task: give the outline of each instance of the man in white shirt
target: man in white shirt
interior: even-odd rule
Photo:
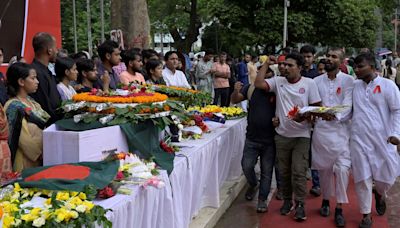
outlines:
[[[361,213],[364,215],[359,227],[364,228],[372,227],[371,209],[372,199],[372,191],[373,181],[375,181],[375,192],[376,210],[379,215],[383,215],[386,209],[385,198],[387,192],[393,184],[400,173],[400,158],[395,146],[389,143],[394,138],[400,138],[400,93],[393,81],[379,76],[376,74],[374,54],[364,53],[356,57],[355,62],[355,72],[359,80],[355,80],[353,94],[353,115],[351,127],[350,152],[351,151],[352,170]]]
[[[255,83],[256,88],[262,89],[276,93],[276,115],[279,119],[280,123],[276,130],[277,134],[275,139],[279,170],[281,175],[284,203],[280,210],[281,215],[288,215],[293,209],[292,196],[294,192],[296,206],[295,219],[301,221],[306,220],[304,205],[305,197],[307,193],[306,185],[307,181],[306,173],[309,166],[310,128],[310,124],[305,121],[307,117],[298,115],[295,111],[293,116],[293,110],[311,105],[320,105],[321,101],[316,84],[312,79],[301,76],[300,72],[304,64],[304,60],[303,56],[297,53],[291,53],[286,56],[284,64],[286,70],[285,77],[275,77],[268,79],[263,79],[269,65],[269,61],[265,61],[256,78]]]
[[[170,51],[165,54],[164,58],[166,63],[165,66],[166,66],[163,70],[162,74],[167,86],[171,86],[182,87],[190,89],[191,87],[188,82],[185,75],[182,71],[178,70],[177,71],[178,65],[178,61],[179,59],[176,51]]]
[[[345,227],[345,220],[342,211],[342,203],[348,203],[348,198],[346,193],[349,179],[349,172],[351,164],[349,145],[349,120],[351,115],[353,82],[353,77],[340,71],[339,67],[344,59],[344,54],[342,49],[338,48],[333,48],[328,51],[325,67],[326,73],[314,78],[314,80],[318,86],[319,93],[321,97],[323,106],[328,107],[343,105],[347,107],[339,119],[331,115],[325,115],[325,119],[316,118],[312,143],[312,169],[318,170],[323,198],[320,214],[326,218],[330,213],[329,200],[332,196],[336,196],[335,222],[337,227]]]

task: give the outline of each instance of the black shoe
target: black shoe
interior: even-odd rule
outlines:
[[[304,205],[302,202],[298,202],[296,205],[294,220],[295,218],[298,221],[305,221],[307,218],[305,214],[305,210]]]
[[[374,191],[375,199],[375,204],[376,202],[375,206],[377,214],[381,216],[385,214],[386,208],[386,203],[383,197],[378,193],[376,192],[378,191]]]
[[[258,200],[257,207],[257,213],[264,213],[268,211],[268,208],[265,200]]]
[[[324,217],[328,217],[330,214],[330,209],[329,200],[325,200],[325,198],[322,202],[322,205],[320,209],[320,215]]]
[[[342,212],[343,212],[342,208],[336,208],[335,211],[335,223],[337,227],[344,227],[345,225],[345,220]]]
[[[321,191],[320,187],[312,187],[309,192],[311,192],[309,193],[316,197],[320,196],[321,195]]]
[[[279,188],[278,190],[275,197],[277,201],[278,200],[283,200],[283,194],[281,190]]]
[[[293,205],[292,200],[284,200],[283,206],[280,209],[281,216],[282,215],[286,215],[290,214],[290,213],[293,209]]]
[[[253,200],[254,197],[256,193],[257,187],[258,186],[251,187],[253,186],[249,186],[247,189],[247,190],[245,194],[245,199],[249,201]]]
[[[373,223],[371,218],[367,217],[364,217],[361,221],[359,225],[359,228],[370,228],[372,227],[372,223]]]

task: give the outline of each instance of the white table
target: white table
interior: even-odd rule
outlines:
[[[152,187],[148,187],[144,189],[137,186],[131,186],[132,191],[132,195],[117,195],[109,199],[94,201],[105,208],[110,208],[114,211],[108,213],[107,216],[113,223],[113,227],[126,228],[130,227],[151,228],[188,228],[193,217],[204,207],[219,207],[219,191],[225,181],[236,179],[242,174],[241,163],[240,165],[245,138],[245,131],[247,124],[246,117],[238,120],[227,121],[223,128],[218,128],[214,132],[203,135],[203,139],[186,141],[176,144],[183,147],[174,160],[174,169],[169,178],[166,171],[161,171],[160,176],[165,182],[166,186],[162,189],[156,189]]]

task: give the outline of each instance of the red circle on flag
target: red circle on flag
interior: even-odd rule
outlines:
[[[305,89],[304,88],[300,88],[299,91],[300,94],[304,94],[305,93]]]

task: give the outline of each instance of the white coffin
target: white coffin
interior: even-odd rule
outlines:
[[[58,128],[54,124],[43,131],[43,161],[44,165],[64,164],[65,163],[88,161],[99,161],[108,156],[108,151],[115,150],[118,152],[124,151],[128,151],[128,147],[126,138],[119,126],[113,126],[102,128],[78,132],[70,131],[64,131]]]

